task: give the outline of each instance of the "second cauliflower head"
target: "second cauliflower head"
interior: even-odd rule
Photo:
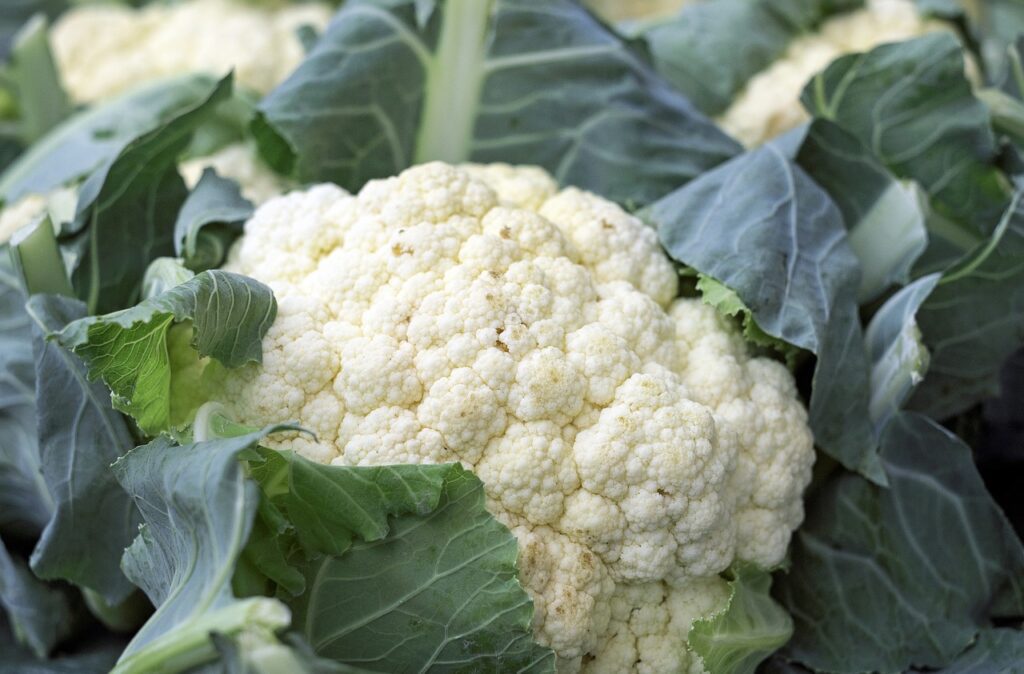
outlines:
[[[815,32],[800,36],[792,42],[781,57],[749,80],[726,111],[718,119],[719,126],[748,147],[759,145],[807,121],[809,116],[800,101],[800,96],[808,81],[836,59],[846,54],[865,52],[885,43],[907,40],[936,31],[953,29],[952,25],[924,16],[912,0],[867,0],[862,8],[828,18]]]
[[[187,0],[176,4],[154,4],[140,9],[114,4],[92,4],[74,8],[61,16],[52,32],[53,51],[65,85],[75,102],[90,102],[111,97],[156,79],[195,72],[222,75],[233,69],[238,83],[264,94],[285,78],[301,61],[304,51],[297,33],[301,26],[310,26],[321,32],[330,20],[331,10],[327,4],[313,3],[275,8],[253,7],[237,0]]]
[[[535,636],[558,654],[560,671],[619,672],[701,671],[700,659],[685,650],[692,621],[724,607],[729,589],[718,575],[739,559],[767,568],[782,562],[791,533],[803,519],[802,497],[813,463],[812,437],[790,373],[776,361],[752,357],[735,327],[698,299],[677,299],[678,274],[660,248],[655,232],[612,202],[574,188],[562,189],[540,168],[430,163],[366,185],[356,196],[326,184],[271,199],[255,212],[226,267],[268,283],[279,301],[279,315],[263,342],[263,364],[221,374],[217,397],[240,422],[256,425],[292,419],[317,433],[278,441],[316,461],[346,465],[460,462],[484,480],[489,508],[520,541],[520,578],[535,602]]]

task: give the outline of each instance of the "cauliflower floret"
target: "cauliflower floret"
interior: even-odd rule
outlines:
[[[611,599],[611,617],[595,658],[581,669],[589,674],[613,674],[632,670],[640,674],[659,674],[663,672],[679,672],[704,673],[704,668],[700,658],[687,652],[687,639],[691,626],[698,619],[725,609],[730,594],[727,583],[719,577],[708,577],[691,581],[679,587],[660,582],[632,585],[619,585]]]
[[[238,83],[264,94],[287,76],[301,61],[304,51],[296,33],[299,27],[307,24],[321,31],[330,20],[331,10],[326,4],[300,4],[272,10],[258,8],[229,0],[188,0],[177,4],[153,4],[140,9],[111,4],[93,4],[77,7],[63,14],[54,26],[51,36],[54,55],[71,98],[78,102],[89,102],[113,96],[155,79],[194,72],[222,75],[233,69]]]
[[[951,30],[948,25],[922,16],[911,0],[868,0],[866,7],[826,20],[816,33],[796,38],[777,61],[751,78],[717,121],[724,130],[748,147],[756,146],[807,121],[808,115],[799,100],[801,92],[808,81],[835,59],[845,54],[864,52],[884,43],[906,40],[939,30]]]
[[[511,207],[528,211],[538,211],[546,200],[556,194],[558,190],[557,182],[542,168],[527,166],[516,166],[500,163],[492,164],[465,164],[460,167],[471,176],[488,185],[496,194],[500,202]]]
[[[328,212],[340,200],[351,198],[345,191],[332,185],[318,185],[304,193],[295,192],[270,201],[256,211],[246,225],[246,236],[238,240],[232,248],[225,269],[256,277],[268,283],[298,281],[315,270],[321,257],[336,246],[340,235]],[[279,227],[280,222],[289,222],[289,227]]]
[[[675,299],[677,275],[649,229],[616,205],[573,188],[555,192],[553,180],[538,170],[505,166],[458,168],[434,162],[367,184],[357,196],[323,185],[272,199],[257,210],[231,254],[231,267],[269,283],[279,298],[279,316],[264,341],[264,365],[226,373],[219,396],[242,422],[255,425],[291,419],[317,430],[319,443],[297,445],[306,456],[340,465],[460,461],[482,477],[490,509],[519,540],[521,581],[535,602],[535,637],[555,650],[562,671],[700,671],[685,649],[689,623],[722,605],[726,591],[718,575],[737,559],[776,565],[803,514],[800,500],[814,456],[806,417],[789,373],[775,362],[751,357],[732,325],[695,299]]]
[[[655,231],[614,204],[595,195],[573,188],[567,188],[545,202],[538,212],[558,226],[575,246],[583,265],[589,268],[597,282],[626,281],[665,307],[676,295],[678,282],[670,261],[661,251]]]

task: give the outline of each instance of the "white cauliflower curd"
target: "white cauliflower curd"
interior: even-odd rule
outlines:
[[[654,231],[610,201],[574,188],[558,189],[553,179],[537,167],[461,166],[430,163],[366,185],[356,196],[326,184],[271,199],[254,213],[226,266],[270,284],[279,302],[279,315],[263,342],[263,364],[223,373],[215,395],[240,422],[255,425],[294,419],[317,434],[278,441],[316,461],[345,465],[460,462],[484,480],[490,509],[519,539],[521,580],[535,601],[535,637],[558,654],[560,671],[615,672],[702,671],[700,660],[685,649],[691,622],[723,608],[729,589],[717,575],[738,559],[770,568],[782,561],[791,533],[804,517],[801,499],[813,463],[812,438],[789,371],[775,361],[751,357],[735,327],[697,299],[677,299],[677,273],[660,248]]]
[[[817,32],[799,37],[790,44],[784,55],[750,79],[728,108],[716,121],[724,130],[748,147],[756,146],[807,121],[809,117],[799,100],[803,88],[810,79],[841,55],[868,51],[884,43],[906,40],[938,30],[952,30],[948,24],[923,17],[911,0],[868,0],[864,8],[830,18],[821,25]]]
[[[77,102],[90,102],[110,97],[155,79],[194,72],[206,72],[221,76],[233,68],[238,83],[261,93],[267,92],[286,77],[301,62],[304,52],[296,32],[303,24],[322,30],[330,19],[331,9],[325,4],[301,4],[274,9],[259,8],[228,0],[187,0],[176,4],[155,4],[136,9],[121,5],[91,4],[76,7],[63,14],[54,26],[51,37],[54,54],[70,96]]]

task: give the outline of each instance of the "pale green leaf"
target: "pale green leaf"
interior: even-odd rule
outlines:
[[[198,357],[211,356],[228,367],[238,367],[248,362],[259,362],[262,357],[262,339],[275,318],[277,307],[271,289],[250,278],[218,270],[210,270],[193,277],[184,283],[128,309],[103,316],[92,316],[75,321],[58,333],[57,340],[87,362],[90,378],[102,378],[113,393],[115,407],[133,416],[143,430],[154,434],[168,429],[180,421],[171,406],[172,372],[183,364],[173,362],[168,349],[169,334],[180,322],[191,321],[191,343]]]

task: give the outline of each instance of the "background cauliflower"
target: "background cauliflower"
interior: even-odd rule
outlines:
[[[922,16],[911,0],[868,0],[864,8],[825,20],[817,32],[794,39],[782,57],[751,78],[735,98],[730,107],[716,119],[723,129],[748,147],[758,145],[808,120],[809,116],[799,100],[801,92],[808,81],[837,58],[845,54],[869,51],[880,44],[905,40],[938,30],[952,30],[948,24]]]
[[[519,538],[521,579],[536,602],[535,634],[556,651],[563,671],[683,671],[694,665],[683,647],[692,620],[723,606],[729,591],[718,575],[737,559],[772,568],[783,559],[790,534],[802,520],[801,496],[813,461],[812,438],[791,377],[780,363],[750,356],[734,327],[697,299],[677,299],[677,276],[652,230],[611,202],[574,188],[559,190],[553,179],[538,168],[429,164],[411,168],[397,177],[369,182],[356,197],[328,184],[271,199],[253,214],[226,267],[270,284],[279,302],[278,318],[263,341],[263,364],[225,374],[219,397],[240,422],[255,425],[292,419],[316,432],[317,439],[290,438],[282,443],[319,462],[352,465],[459,461],[485,481],[491,511]]]
[[[229,145],[209,155],[193,158],[180,163],[179,170],[187,185],[191,188],[199,181],[205,168],[213,168],[219,176],[234,180],[239,186],[244,197],[256,204],[260,204],[286,191],[289,185],[288,181],[268,167],[259,157],[255,149],[246,143],[241,142]]]
[[[332,10],[325,4],[301,4],[272,9],[260,8],[228,0],[189,0],[178,4],[155,4],[139,9],[118,5],[92,4],[77,7],[63,14],[54,26],[51,37],[53,49],[65,85],[72,99],[78,102],[89,102],[110,97],[157,78],[193,72],[207,72],[220,75],[233,68],[238,83],[264,94],[288,75],[302,59],[304,52],[296,31],[305,24],[321,31],[329,21]]]

